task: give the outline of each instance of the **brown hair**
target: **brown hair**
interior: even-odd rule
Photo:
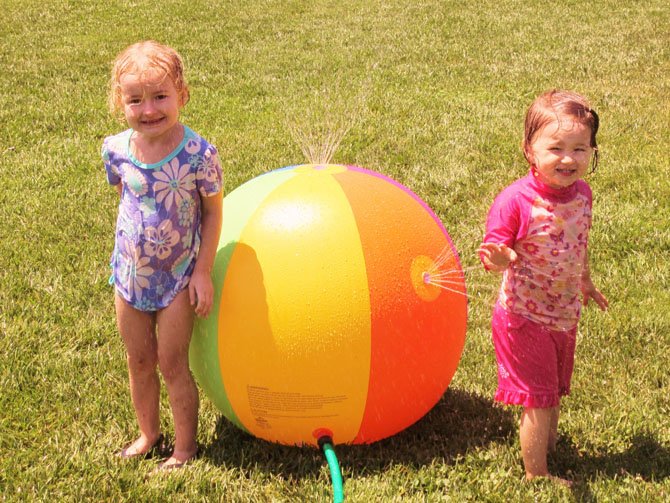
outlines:
[[[556,89],[553,89],[542,94],[533,101],[526,114],[523,147],[524,156],[530,162],[528,153],[538,131],[554,120],[560,121],[562,117],[567,117],[576,122],[589,127],[591,131],[590,146],[594,149],[591,172],[595,171],[598,163],[598,150],[596,137],[599,126],[599,116],[591,107],[585,97],[575,92]]]
[[[121,107],[121,93],[120,80],[123,75],[129,73],[142,73],[152,69],[164,72],[165,76],[171,79],[177,91],[182,106],[188,102],[190,96],[189,89],[184,77],[184,68],[181,56],[172,48],[154,41],[150,40],[136,43],[123,50],[115,59],[112,67],[108,103],[110,111],[113,115],[117,115]]]

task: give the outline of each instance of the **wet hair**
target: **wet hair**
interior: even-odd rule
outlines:
[[[182,106],[189,102],[189,89],[184,77],[184,68],[181,56],[172,48],[154,41],[149,40],[132,44],[121,52],[115,59],[112,66],[108,102],[109,108],[112,115],[118,115],[121,108],[121,89],[120,80],[123,75],[130,73],[141,75],[147,71],[156,70],[164,73],[164,78],[170,78],[174,85],[179,97]]]
[[[535,99],[526,113],[523,146],[524,157],[530,162],[528,153],[537,133],[545,126],[555,120],[560,121],[566,118],[588,127],[591,131],[590,144],[593,150],[591,173],[596,170],[598,163],[598,150],[596,137],[599,126],[599,116],[591,107],[586,98],[579,94],[571,91],[553,89],[542,94]]]

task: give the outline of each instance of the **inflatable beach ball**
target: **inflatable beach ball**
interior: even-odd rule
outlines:
[[[197,320],[190,348],[191,369],[206,395],[231,422],[256,437],[283,444],[316,446],[319,436],[329,435],[335,444],[370,443],[395,434],[416,422],[438,402],[454,375],[464,346],[467,310],[463,273],[454,247],[440,220],[419,197],[390,178],[355,166],[329,165],[301,165],[276,170],[252,179],[225,197],[222,235],[213,270],[215,297],[211,314],[204,320]]]

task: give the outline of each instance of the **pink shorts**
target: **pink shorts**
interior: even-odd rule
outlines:
[[[521,405],[532,408],[548,408],[558,406],[561,397],[570,394],[570,383],[573,370],[577,327],[569,331],[561,331],[551,330],[535,322],[509,312],[496,302],[492,318],[493,339],[498,367],[498,387],[494,400],[509,404]]]

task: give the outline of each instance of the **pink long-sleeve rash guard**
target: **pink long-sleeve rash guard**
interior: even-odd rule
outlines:
[[[580,293],[581,277],[585,262],[589,231],[591,226],[592,193],[588,184],[582,179],[563,189],[555,189],[540,182],[532,172],[504,189],[496,198],[489,212],[484,242],[504,244],[516,251],[518,258],[504,273],[499,298],[501,305],[512,312],[556,330],[568,330],[574,328],[579,320],[581,305]]]

